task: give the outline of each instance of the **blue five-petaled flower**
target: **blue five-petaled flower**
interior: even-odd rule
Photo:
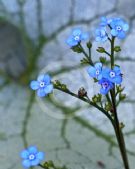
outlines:
[[[100,26],[105,27],[111,23],[112,21],[112,19],[110,17],[109,19],[105,17],[101,17],[101,21]]]
[[[44,155],[45,156],[43,152],[39,152],[35,146],[32,146],[22,151],[20,157],[21,155],[22,160],[23,158],[22,164],[24,168],[29,168],[33,166],[38,166],[36,165],[40,164],[40,162],[44,159]]]
[[[88,33],[84,33],[80,30],[82,29],[76,28],[78,29],[74,29],[72,33],[72,35],[70,35],[66,42],[70,47],[73,47],[77,45],[83,40],[87,40],[89,36],[88,37]]]
[[[88,67],[87,71],[90,76],[97,79],[98,80],[100,80],[102,77],[102,63],[98,62],[100,63],[97,63],[93,66]]]
[[[98,42],[104,42],[108,39],[106,31],[106,28],[102,27],[101,27],[97,29],[96,28],[95,34],[97,43]]]
[[[106,68],[105,67],[102,71],[102,75],[105,79],[106,78],[111,82],[117,84],[121,84],[122,80],[122,76],[121,72],[120,67],[116,66],[112,69]]]
[[[121,39],[125,38],[126,34],[127,30],[128,32],[129,26],[129,25],[120,18],[116,18],[112,19],[112,20],[110,24],[111,28],[111,35],[114,36],[119,37],[117,38]]]
[[[114,84],[107,79],[105,78],[103,78],[98,82],[101,86],[100,93],[104,95],[105,95],[109,92],[108,91],[114,87]]]
[[[42,74],[38,76],[37,80],[33,80],[30,84],[30,86],[33,90],[37,90],[37,94],[39,97],[43,97],[46,96],[53,91],[53,84],[51,82],[51,77],[47,74]]]

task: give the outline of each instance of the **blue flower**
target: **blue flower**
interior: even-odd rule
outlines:
[[[102,63],[98,62],[100,63],[96,63],[94,66],[90,66],[87,70],[87,71],[90,76],[99,80],[102,78]]]
[[[29,168],[33,166],[37,166],[44,158],[44,153],[42,152],[38,152],[37,148],[34,146],[33,146],[29,147],[29,148],[22,151],[20,155],[22,159],[23,159],[22,164],[24,168]]]
[[[101,21],[100,26],[101,26],[105,27],[111,23],[112,19],[108,19],[105,17],[101,17]]]
[[[101,28],[96,29],[95,34],[97,43],[98,42],[104,42],[108,39],[106,31],[107,30],[103,27],[99,27]]]
[[[89,39],[88,38],[88,34],[86,33],[84,33],[80,30],[82,29],[77,29],[79,28],[75,29],[74,29],[71,36],[68,38],[66,42],[67,42],[67,43],[70,47],[74,47],[75,46],[79,44],[77,43],[79,43],[83,40]]]
[[[128,30],[129,29],[129,25],[121,19],[119,18],[115,18],[111,20],[113,21],[110,23],[110,25],[112,29],[111,30],[111,34],[112,36],[116,36],[120,39],[121,39],[125,38],[126,34],[125,34]]]
[[[35,80],[30,83],[30,87],[34,90],[37,90],[37,94],[39,97],[43,97],[47,95],[52,92],[53,89],[53,85],[51,83],[51,77],[47,74],[43,75],[45,74],[41,74],[41,76],[40,74],[35,82]]]
[[[109,79],[103,78],[98,82],[101,86],[100,93],[104,95],[106,95],[109,91],[110,90],[114,87],[113,83],[108,80]]]
[[[106,68],[102,70],[102,75],[103,77],[108,79],[110,82],[118,84],[121,84],[122,80],[122,77],[120,67],[116,66],[112,69]]]

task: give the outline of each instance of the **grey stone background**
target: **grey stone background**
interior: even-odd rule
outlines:
[[[0,0],[0,169],[22,169],[20,157],[19,156],[20,151],[25,147],[31,145],[36,145],[41,150],[46,152],[46,160],[53,160],[57,165],[61,165],[65,164],[70,169],[123,169],[120,155],[112,127],[106,118],[99,112],[85,104],[62,93],[54,91],[54,95],[49,99],[42,100],[35,97],[34,93],[30,90],[29,85],[30,80],[35,79],[41,71],[48,72],[53,75],[53,79],[58,79],[67,84],[70,89],[77,92],[77,88],[83,86],[87,89],[90,96],[98,92],[96,87],[88,76],[84,68],[79,65],[82,55],[74,54],[65,43],[65,40],[70,33],[73,27],[82,27],[84,31],[90,32],[92,39],[94,30],[99,21],[99,16],[121,16],[129,22],[130,26],[130,30],[125,40],[116,42],[122,46],[122,52],[116,57],[117,63],[121,65],[124,76],[123,86],[126,86],[125,91],[128,97],[125,102],[120,104],[119,111],[119,116],[126,126],[124,130],[127,148],[131,169],[135,169],[135,103],[135,68],[135,49],[134,45],[135,37],[135,0],[41,0]],[[95,50],[98,44],[93,41],[93,48],[92,55],[95,61],[99,58]],[[75,118],[69,117],[70,112]],[[103,162],[104,166],[99,165],[99,162]],[[68,118],[63,118],[63,116],[68,116]],[[109,48],[108,44],[104,45]]]

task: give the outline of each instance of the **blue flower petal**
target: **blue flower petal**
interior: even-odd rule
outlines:
[[[23,150],[20,155],[22,157],[20,158],[27,159],[29,155],[29,152],[26,150]]]
[[[31,81],[30,85],[31,89],[36,90],[41,86],[38,85],[40,85],[38,81]]]
[[[96,63],[95,66],[96,69],[101,69],[102,67],[102,63],[100,62],[98,63]]]
[[[51,81],[51,77],[47,74],[45,75],[44,76],[44,81],[46,85],[49,85]]]
[[[81,35],[82,32],[81,29],[77,28],[78,29],[74,29],[72,34],[74,35],[72,36],[76,36]]]
[[[72,38],[70,38],[67,40],[67,44],[71,47],[76,46],[78,43],[78,41],[74,40],[73,36]]]
[[[36,158],[40,160],[43,160],[45,156],[46,155],[42,152],[38,152],[36,155]]]
[[[119,66],[115,66],[113,69],[117,76],[118,75],[122,72],[121,71]]]
[[[102,76],[105,78],[109,78],[109,74],[111,70],[112,69],[106,68],[105,67],[102,71]]]
[[[95,76],[96,78],[96,71],[95,67],[92,67],[92,66],[88,68],[87,71],[90,76],[94,78]]]
[[[35,146],[31,146],[28,148],[28,152],[31,154],[33,154],[37,153],[37,148]]]
[[[108,91],[109,90],[105,89],[101,88],[100,91],[101,94],[106,95]]]
[[[101,32],[100,34],[100,29],[96,29],[95,31],[95,35],[98,36],[100,36]]]
[[[116,76],[114,80],[116,84],[121,84],[122,82],[122,77],[120,76]]]
[[[120,39],[124,39],[126,35],[122,30],[120,33],[118,33],[117,37]]]
[[[40,74],[37,79],[37,81],[42,82],[44,81],[44,74]]]
[[[102,40],[98,35],[96,38],[97,43],[98,42],[102,41]]]
[[[87,40],[89,36],[88,33],[82,33],[81,38],[81,40]]]
[[[102,78],[102,73],[100,73],[97,78],[99,80],[103,79]]]
[[[51,80],[51,77],[47,74],[43,74],[39,75],[37,80],[40,82],[44,82],[46,85],[50,84]]]
[[[37,157],[36,159],[31,161],[31,166],[37,166],[40,162],[40,161]]]
[[[118,32],[114,29],[111,30],[111,35],[113,36],[117,36],[118,34]]]
[[[102,37],[102,42],[105,42],[108,38],[106,35],[103,39]]]
[[[123,31],[128,31],[129,29],[129,25],[128,24],[124,24],[123,27]]]
[[[44,92],[47,94],[51,93],[53,89],[53,85],[51,84],[46,86],[45,85]]]
[[[44,90],[44,88],[40,88],[37,90],[37,94],[39,97],[43,97],[47,95],[46,94]]]
[[[28,160],[24,160],[22,163],[23,167],[28,168],[31,166],[31,162]]]

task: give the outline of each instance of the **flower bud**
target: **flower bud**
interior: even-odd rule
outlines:
[[[97,52],[102,53],[106,52],[104,51],[106,50],[102,47],[98,47]]]
[[[83,97],[87,96],[87,92],[82,86],[78,91],[78,95],[79,97]]]

